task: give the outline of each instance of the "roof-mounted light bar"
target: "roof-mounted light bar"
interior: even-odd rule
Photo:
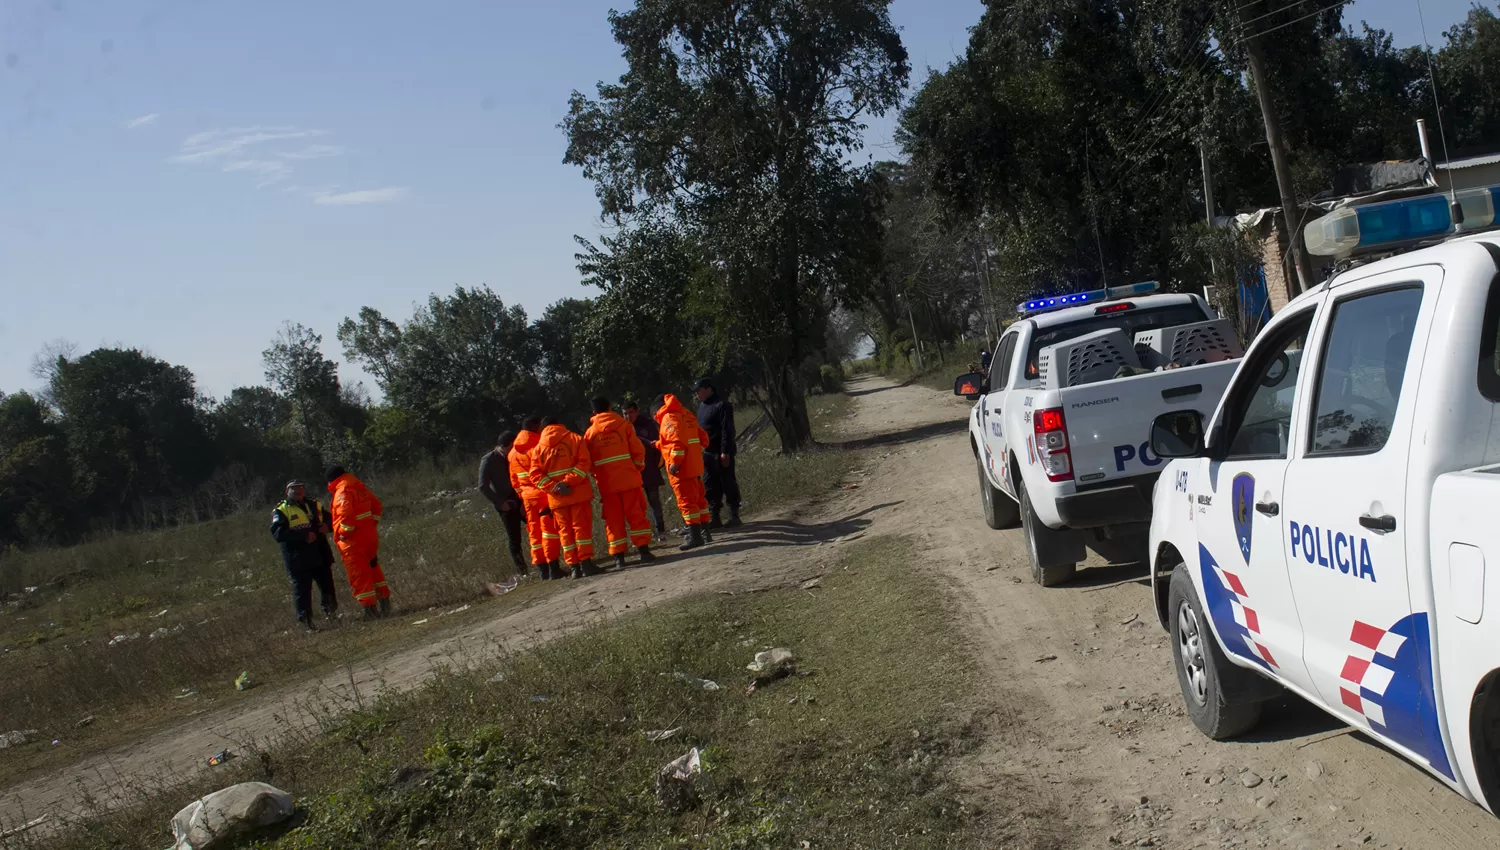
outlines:
[[[1155,280],[1118,287],[1111,287],[1079,293],[1029,300],[1017,305],[1017,313],[1025,315],[1139,295],[1151,294],[1159,289],[1159,285]]]
[[[1390,248],[1455,232],[1468,233],[1496,227],[1496,209],[1500,204],[1500,185],[1457,191],[1450,198],[1461,209],[1461,220],[1455,223],[1449,195],[1435,194],[1341,209],[1308,224],[1304,230],[1305,244],[1310,253],[1320,256],[1345,258],[1357,253]]]

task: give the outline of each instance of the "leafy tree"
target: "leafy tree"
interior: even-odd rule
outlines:
[[[215,460],[192,374],[186,367],[172,365],[133,349],[98,349],[74,360],[61,360],[50,391],[66,428],[69,456],[79,496],[88,504],[94,516],[143,522],[179,519],[169,515],[171,500],[194,488],[212,470]]]
[[[604,217],[617,223],[664,219],[676,223],[702,246],[714,275],[718,306],[733,320],[727,339],[757,353],[764,363],[762,390],[784,450],[797,450],[811,441],[800,366],[822,343],[821,326],[832,303],[858,292],[875,266],[879,227],[867,170],[850,167],[848,157],[861,146],[862,116],[882,114],[895,106],[909,72],[907,54],[888,16],[888,0],[753,0],[728,6],[708,0],[642,0],[631,11],[609,15],[615,39],[622,47],[629,70],[615,84],[599,84],[596,100],[575,91],[563,127],[570,139],[566,159],[595,182]]]
[[[448,449],[470,449],[490,444],[499,430],[541,408],[546,400],[535,372],[541,356],[522,307],[508,306],[487,287],[468,289],[458,286],[450,297],[433,296],[400,328],[369,307],[361,311],[359,323],[345,319],[338,332],[347,356],[373,373],[390,406],[405,410],[417,419],[425,446],[434,457]]]
[[[67,455],[66,436],[40,400],[24,391],[8,396],[0,392],[0,545],[38,543],[64,539],[70,532],[74,520],[70,470]]]
[[[1500,20],[1489,7],[1475,3],[1465,21],[1449,29],[1445,34],[1446,43],[1435,58],[1438,90],[1443,107],[1443,119],[1452,152],[1482,146],[1485,153],[1493,152],[1496,144],[1500,142]],[[1424,110],[1429,108],[1431,93],[1424,91]],[[1430,131],[1436,131],[1436,122],[1428,114]]]
[[[306,445],[329,457],[338,454],[343,430],[358,424],[358,411],[345,401],[337,372],[337,364],[322,354],[322,336],[298,323],[286,322],[270,347],[263,352],[266,379],[269,385],[291,403],[294,421],[300,438]]]

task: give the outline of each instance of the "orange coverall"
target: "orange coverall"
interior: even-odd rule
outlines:
[[[648,546],[652,538],[651,527],[647,519],[645,493],[643,489],[641,471],[646,463],[644,447],[631,424],[614,411],[594,414],[584,437],[592,462],[594,475],[600,495],[609,553],[614,556],[625,553],[631,545],[639,547]]]
[[[533,566],[559,561],[561,550],[561,539],[553,516],[550,512],[543,514],[548,508],[548,497],[532,484],[530,470],[532,462],[531,455],[540,439],[540,433],[533,431],[521,431],[514,442],[508,460],[512,486],[521,497],[525,515]]]
[[[709,435],[702,429],[693,413],[685,409],[675,395],[667,394],[655,417],[660,426],[660,436],[656,444],[667,467],[669,482],[678,502],[679,508],[687,525],[707,525],[711,519],[702,476],[704,470],[703,449],[708,443]]]
[[[383,511],[383,504],[361,481],[351,474],[346,473],[329,484],[332,500],[331,517],[335,540],[342,557],[356,602],[367,609],[375,607],[379,599],[388,599],[390,594],[378,557],[378,527]]]
[[[552,424],[543,429],[539,443],[532,455],[531,474],[532,485],[545,492],[561,538],[562,558],[567,565],[575,566],[593,558],[593,484],[591,476],[592,463],[584,438],[559,424]],[[567,493],[559,493],[559,484],[566,485]]]

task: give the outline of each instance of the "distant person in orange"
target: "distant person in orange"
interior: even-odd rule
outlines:
[[[686,409],[673,393],[659,396],[654,406],[654,417],[661,428],[657,445],[667,466],[668,479],[687,527],[686,541],[678,548],[684,551],[700,547],[712,540],[708,527],[711,517],[701,477],[704,471],[703,449],[708,443],[709,435],[703,430],[694,414]]]
[[[390,594],[378,557],[378,527],[383,511],[383,504],[361,481],[336,464],[327,470],[326,477],[332,498],[331,516],[335,542],[341,554],[356,602],[361,606],[367,618],[385,617],[391,612]]]
[[[554,415],[542,420],[541,439],[533,452],[530,470],[532,484],[545,493],[561,539],[562,559],[570,567],[573,579],[600,574],[593,561],[593,498],[592,463],[585,439],[570,430]]]
[[[614,558],[613,571],[620,571],[626,568],[625,554],[631,545],[637,546],[642,564],[656,560],[649,548],[652,538],[652,530],[646,515],[646,500],[642,482],[642,471],[645,465],[645,450],[633,427],[623,416],[610,410],[609,400],[599,396],[590,402],[594,413],[584,438],[588,448],[601,500],[609,552]]]
[[[540,417],[531,417],[524,421],[508,456],[508,463],[512,486],[521,497],[529,539],[532,563],[537,567],[542,579],[547,580],[563,578],[561,560],[561,539],[545,493],[535,487],[531,477],[532,455],[540,439],[541,421]]]

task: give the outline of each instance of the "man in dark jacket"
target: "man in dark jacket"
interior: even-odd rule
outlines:
[[[712,511],[711,528],[740,526],[741,496],[735,471],[736,437],[732,403],[720,396],[710,378],[704,378],[695,383],[694,390],[700,402],[697,413],[699,424],[709,435],[708,445],[704,447],[705,470],[704,477],[706,496]],[[727,500],[730,516],[726,524],[722,519],[721,512]]]
[[[526,562],[522,554],[523,533],[522,528],[524,513],[520,497],[511,484],[508,458],[517,435],[513,430],[501,435],[494,450],[485,454],[480,464],[478,486],[480,491],[493,505],[504,525],[507,536],[509,551],[517,576],[527,576]]]
[[[322,610],[329,619],[335,615],[338,607],[331,571],[334,558],[328,535],[331,531],[329,515],[316,500],[307,498],[305,484],[297,479],[288,482],[285,489],[286,499],[274,509],[270,532],[281,548],[285,566],[292,584],[297,621],[310,631],[315,631],[311,611],[311,589],[313,582],[318,585]]]
[[[662,473],[662,456],[655,443],[660,438],[659,425],[649,416],[642,416],[637,401],[631,400],[624,404],[623,413],[643,445],[645,452],[645,465],[641,472],[643,485],[655,531],[656,540],[665,540],[664,516],[660,494],[660,489],[665,482]]]

